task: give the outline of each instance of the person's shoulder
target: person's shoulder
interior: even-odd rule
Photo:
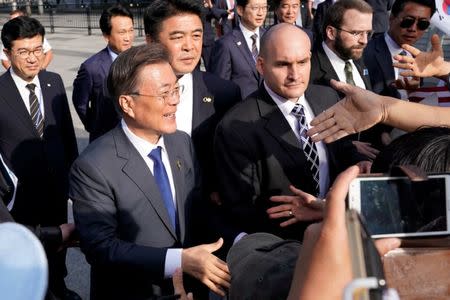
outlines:
[[[110,160],[111,158],[110,154],[116,149],[114,135],[117,135],[117,130],[122,130],[117,127],[110,131],[100,137],[96,139],[91,143],[84,149],[76,160],[80,162],[87,161],[92,164],[97,163],[105,159]]]
[[[249,121],[253,120],[259,116],[255,113],[259,111],[258,104],[259,95],[259,91],[257,91],[250,95],[245,99],[241,101],[236,104],[226,113],[221,122],[222,124],[226,124],[234,121],[235,120],[245,120]]]
[[[62,84],[62,79],[61,75],[55,72],[53,72],[45,70],[41,70],[38,75],[38,78],[41,80],[45,80],[61,82]]]
[[[306,97],[311,96],[319,96],[322,98],[330,98],[330,97],[334,100],[338,99],[339,101],[339,97],[337,91],[332,88],[328,86],[315,84],[309,84],[308,87],[305,92]]]

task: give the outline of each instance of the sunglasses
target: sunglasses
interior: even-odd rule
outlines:
[[[410,17],[405,17],[400,23],[400,27],[403,28],[409,28],[415,24],[417,20],[417,28],[422,31],[426,30],[430,25],[430,22],[426,20],[418,19]]]

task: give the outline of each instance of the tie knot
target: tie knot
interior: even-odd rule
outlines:
[[[252,35],[251,38],[252,39],[254,43],[256,43],[258,36],[256,33]]]
[[[345,61],[345,71],[350,72],[352,72],[352,66],[350,61]]]
[[[304,115],[304,110],[303,105],[299,104],[301,103],[296,103],[294,107],[291,112],[294,116],[299,117],[305,116]]]
[[[406,56],[407,56],[407,52],[404,50],[402,50],[399,54],[399,55]]]
[[[33,92],[35,91],[36,85],[33,83],[29,83],[31,84],[27,84],[26,87],[27,89]]]
[[[161,147],[159,146],[155,148],[148,154],[148,155],[150,159],[151,159],[155,162],[160,162],[162,161],[161,156]]]

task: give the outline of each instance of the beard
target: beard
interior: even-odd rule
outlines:
[[[353,51],[353,50],[358,49],[364,50],[365,46],[357,46],[345,47],[343,41],[340,36],[341,35],[337,35],[335,40],[334,47],[341,59],[345,61],[350,59],[355,60],[357,60],[361,58],[363,52],[358,53]]]

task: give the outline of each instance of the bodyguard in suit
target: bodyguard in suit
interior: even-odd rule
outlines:
[[[372,9],[369,4],[362,0],[340,0],[333,4],[327,11],[324,21],[322,31],[322,36],[325,40],[316,42],[312,54],[310,83],[329,86],[331,79],[347,82],[365,89],[371,89],[369,73],[365,66],[362,58],[363,52],[372,34]],[[373,159],[378,152],[377,147],[381,147],[381,134],[378,130],[372,129],[372,130],[353,137],[355,145],[361,153]]]
[[[327,12],[329,7],[337,1],[335,0],[326,0],[318,4],[316,11],[315,9],[315,11],[313,21],[313,26],[312,28],[315,39],[319,42],[323,41],[322,33],[322,29],[323,21]]]
[[[197,69],[201,54],[203,28],[201,20],[201,7],[196,0],[154,0],[148,7],[144,15],[144,24],[147,43],[158,42],[164,45],[167,49],[171,58],[170,63],[181,84],[185,87],[181,97],[181,101],[177,111],[177,129],[185,132],[192,137],[202,173],[203,183],[205,187],[205,192],[209,194],[214,193],[213,197],[217,197],[215,182],[215,175],[213,159],[213,141],[214,133],[217,123],[228,109],[241,100],[241,96],[237,85],[208,72],[202,72]]]
[[[240,17],[240,24],[231,32],[216,41],[211,59],[211,72],[227,80],[231,80],[239,86],[241,91],[242,97],[245,98],[256,90],[261,80],[260,76],[256,69],[255,63],[259,50],[260,44],[260,40],[265,31],[261,26],[264,24],[268,8],[267,0],[237,0],[237,11]]]
[[[74,217],[80,233],[81,248],[92,268],[91,299],[148,299],[160,293],[166,294],[173,293],[169,279],[177,268],[182,267],[184,272],[200,280],[212,290],[224,296],[223,287],[228,287],[230,278],[226,264],[210,253],[221,247],[222,239],[212,244],[191,247],[191,226],[196,217],[192,209],[194,202],[199,200],[199,177],[193,146],[189,137],[185,132],[177,131],[176,114],[183,86],[179,84],[169,62],[169,57],[163,46],[153,43],[132,48],[120,55],[112,65],[108,78],[108,89],[116,107],[121,113],[122,119],[118,126],[89,145],[72,166],[70,196],[74,203]]]
[[[398,54],[411,56],[411,54],[401,48],[402,44],[414,45],[423,35],[430,24],[430,20],[436,8],[434,0],[396,0],[392,8],[391,15],[389,19],[389,30],[384,34],[378,36],[370,41],[364,53],[364,60],[369,72],[373,91],[378,94],[398,98],[407,98],[407,93],[405,89],[413,89],[419,87],[419,81],[412,78],[404,78],[400,76],[398,68],[393,68],[393,56]]]
[[[217,36],[220,37],[227,34],[239,25],[239,17],[236,10],[236,0],[216,0],[215,5],[220,9],[227,10],[229,15],[225,16],[223,15],[219,22],[216,23]]]
[[[74,227],[67,224],[68,174],[70,166],[78,154],[75,136],[64,86],[61,77],[57,74],[40,70],[43,58],[43,41],[45,30],[38,21],[30,17],[22,16],[13,19],[4,24],[1,36],[5,52],[11,63],[11,67],[0,78],[0,150],[6,163],[16,175],[19,183],[11,213],[15,220],[21,224],[33,226],[52,227],[63,240],[72,234]],[[49,264],[49,288],[59,297],[65,299],[79,299],[78,295],[65,288],[64,277],[66,273],[65,264],[65,250],[55,253],[47,252]]]
[[[111,101],[108,97],[104,95],[104,83],[113,60],[122,52],[128,49],[132,46],[134,38],[133,19],[132,13],[124,6],[117,4],[103,11],[99,23],[103,36],[107,43],[107,47],[89,58],[81,64],[73,84],[73,89],[72,100],[75,108],[85,128],[90,134],[89,140],[91,141],[103,134],[116,125],[117,119],[112,106],[102,105],[102,101]],[[102,115],[102,122],[98,122],[99,115]]]
[[[274,205],[269,200],[270,196],[291,194],[288,185],[294,185],[306,192],[318,196],[324,196],[337,173],[348,165],[359,161],[363,158],[358,155],[350,141],[326,145],[322,143],[314,143],[305,135],[309,122],[316,115],[340,100],[332,88],[308,85],[310,70],[310,42],[308,37],[300,28],[284,22],[271,28],[262,38],[261,49],[257,62],[258,71],[264,76],[264,81],[259,90],[230,110],[219,124],[216,132],[215,145],[215,154],[220,185],[219,193],[223,202],[222,211],[235,234],[231,239],[239,238],[243,233],[268,232],[286,238],[300,239],[306,224],[299,224],[286,228],[281,228],[278,221],[269,219],[266,210]],[[286,210],[286,218],[292,217]]]

